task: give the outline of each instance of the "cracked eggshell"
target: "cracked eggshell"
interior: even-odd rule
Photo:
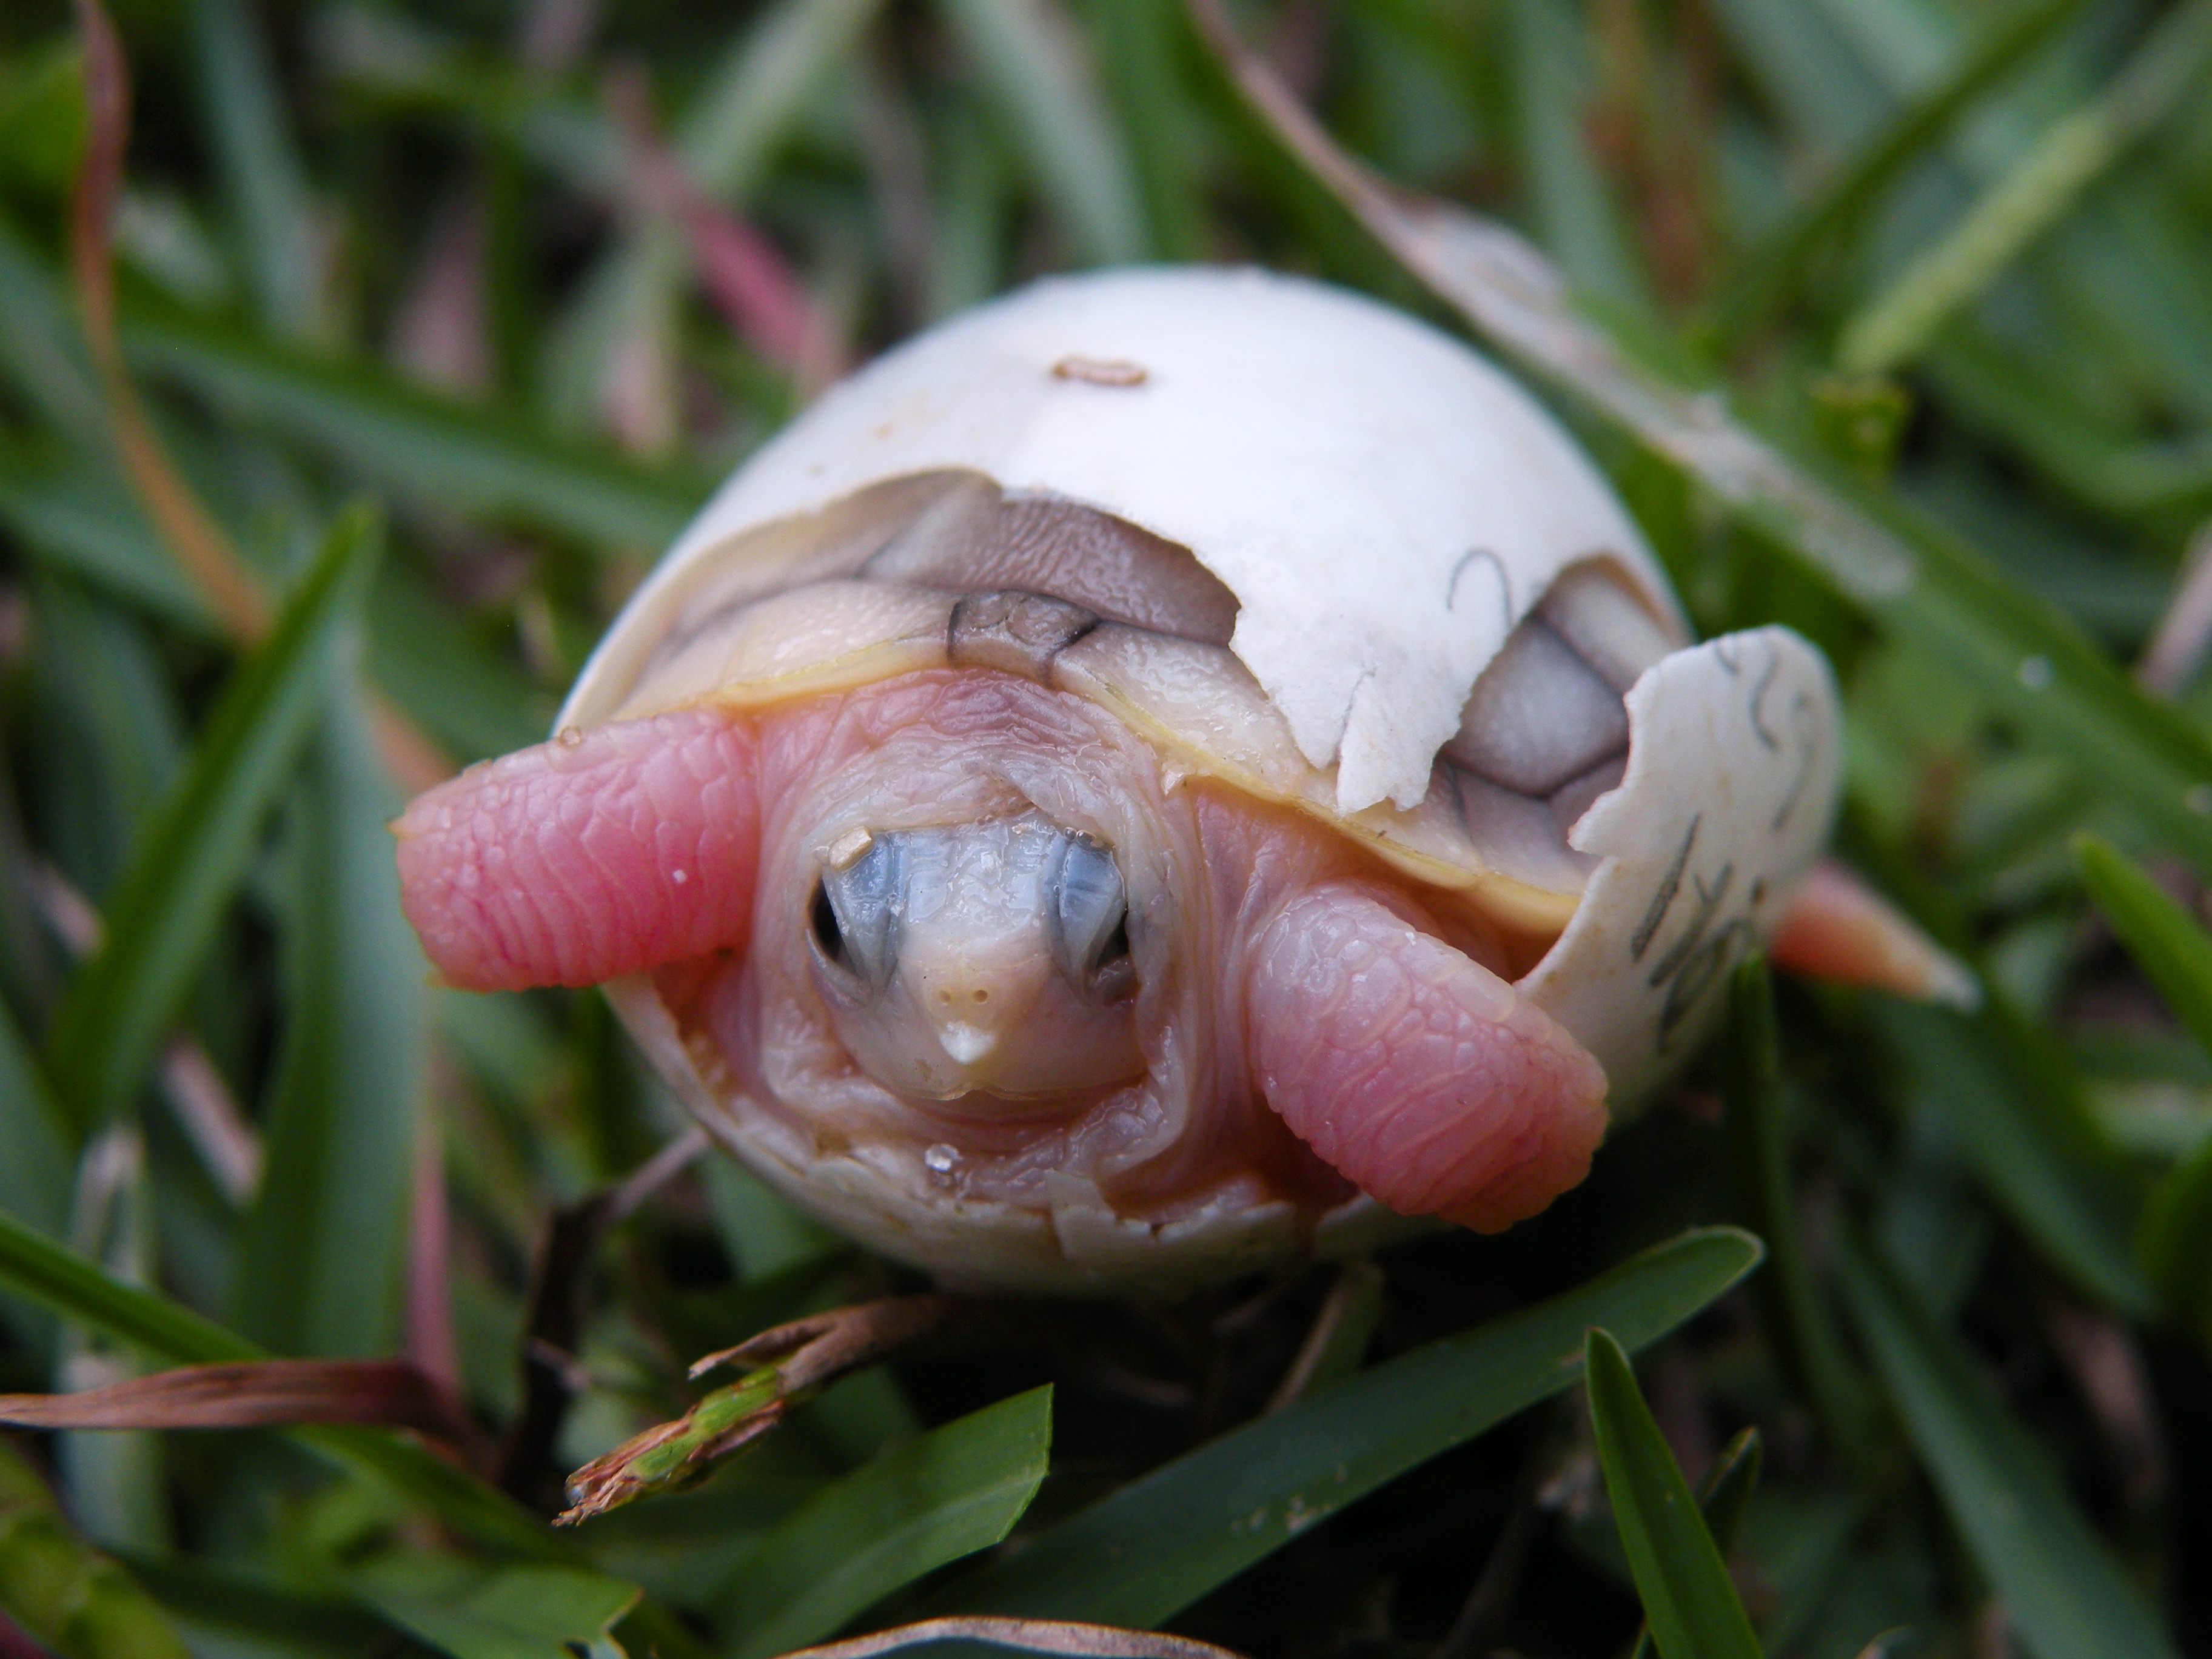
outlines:
[[[1836,688],[1826,657],[1790,629],[1772,626],[1723,636],[1669,655],[1644,672],[1627,694],[1630,754],[1622,784],[1595,801],[1572,828],[1571,844],[1601,859],[1562,937],[1517,986],[1595,1054],[1607,1072],[1614,1115],[1638,1101],[1701,1040],[1723,1007],[1725,975],[1753,945],[1770,938],[1782,907],[1825,845],[1840,790],[1841,750]]]
[[[1601,557],[1678,639],[1687,636],[1671,592],[1608,486],[1547,415],[1504,375],[1454,339],[1369,301],[1306,282],[1246,270],[1131,270],[1046,281],[929,331],[840,385],[738,472],[688,529],[595,651],[557,721],[586,726],[615,716],[690,605],[730,605],[858,568],[864,490],[925,501],[951,472],[1095,507],[1189,550],[1239,602],[1231,647],[1283,721],[1255,763],[1302,757],[1348,833],[1424,802],[1478,676],[1568,567]],[[1817,651],[1775,627],[1675,651],[1643,672],[1626,694],[1630,751],[1625,776],[1572,826],[1571,845],[1598,860],[1553,945],[1519,986],[1595,1054],[1607,1073],[1615,1113],[1633,1106],[1711,1024],[1727,970],[1771,923],[1825,841],[1838,790],[1840,744],[1833,681]],[[1363,1196],[1328,1213],[1304,1241],[1282,1205],[1243,1206],[1158,1226],[1113,1214],[1075,1182],[1041,1210],[934,1195],[860,1149],[826,1158],[747,1101],[720,1099],[701,1076],[647,977],[606,988],[630,1031],[715,1134],[785,1194],[860,1240],[958,1284],[1060,1293],[1193,1279],[1305,1248],[1326,1255],[1367,1248],[1407,1225]],[[902,623],[854,623],[855,641],[896,645]]]
[[[1679,612],[1643,541],[1601,479],[1553,421],[1504,374],[1462,344],[1412,318],[1342,290],[1256,270],[1196,267],[1124,270],[1045,280],[923,334],[836,386],[735,475],[683,535],[587,665],[561,719],[586,725],[610,713],[603,683],[625,684],[690,568],[741,534],[818,512],[867,485],[908,475],[966,469],[1012,492],[1048,493],[1100,509],[1191,550],[1240,603],[1231,647],[1281,712],[1308,763],[1334,767],[1338,811],[1350,814],[1386,799],[1409,809],[1428,793],[1436,751],[1455,733],[1474,681],[1562,568],[1606,555],[1680,631]]]

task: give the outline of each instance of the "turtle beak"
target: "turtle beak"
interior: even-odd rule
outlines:
[[[994,1060],[1010,1046],[1002,1041],[1035,1009],[1053,974],[1052,958],[1041,944],[1033,918],[1024,918],[1032,925],[1002,929],[939,924],[918,939],[910,934],[902,976],[944,1054],[966,1074],[972,1087],[988,1089],[999,1080]]]
[[[1096,842],[1033,813],[1015,818],[872,835],[860,855],[826,862],[816,908],[815,934],[821,980],[848,1051],[878,1082],[896,1092],[989,1109],[991,1102],[1085,1092],[1131,1079],[1142,1071],[1126,959],[1117,973],[1099,971],[1100,940],[1125,937],[1121,881],[1109,854]]]

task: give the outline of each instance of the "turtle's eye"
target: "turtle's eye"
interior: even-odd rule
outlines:
[[[1055,949],[1063,971],[1070,981],[1106,1002],[1120,1000],[1134,988],[1134,973],[1130,954],[1126,891],[1121,876],[1109,850],[1085,836],[1068,836],[1049,884]]]
[[[850,969],[842,929],[825,883],[817,883],[811,913],[811,921],[815,941],[827,960],[842,968]]]
[[[902,842],[897,836],[878,836],[868,848],[842,868],[825,868],[818,880],[811,909],[811,934],[818,956],[826,966],[878,992],[887,984],[896,968],[899,923],[904,909],[906,870]]]

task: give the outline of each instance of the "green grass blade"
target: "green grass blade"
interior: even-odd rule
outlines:
[[[764,10],[728,46],[674,128],[674,147],[690,175],[702,189],[730,207],[744,206],[781,147],[791,139],[831,75],[882,8],[882,0],[782,0]],[[668,225],[648,225],[625,239],[585,277],[552,330],[548,360],[548,404],[562,423],[581,425],[599,415],[599,400],[616,355],[648,339],[655,354],[672,353],[675,310],[689,268],[681,242]]]
[[[199,103],[235,222],[236,240],[262,316],[279,333],[308,339],[327,331],[320,278],[319,229],[301,162],[285,118],[268,54],[245,0],[193,0],[192,23],[199,65]]]
[[[211,1364],[268,1358],[267,1352],[236,1334],[155,1292],[120,1281],[79,1254],[51,1243],[8,1215],[0,1214],[0,1285],[69,1320],[78,1322],[167,1364]],[[292,1430],[289,1437],[368,1475],[434,1511],[469,1537],[514,1553],[559,1559],[571,1553],[566,1541],[501,1493],[410,1438],[375,1429],[332,1425]]]
[[[1917,355],[1948,317],[1978,295],[2027,246],[2070,210],[2091,184],[2155,125],[2197,80],[2212,55],[2212,3],[2192,0],[2167,12],[2097,100],[2052,126],[1938,244],[1926,250],[1847,325],[1838,349],[1838,364],[1850,374],[1887,373]]]
[[[2212,776],[2212,746],[2186,719],[2148,697],[2081,630],[2047,604],[2014,584],[1971,547],[1901,507],[1875,509],[1909,538],[1920,562],[1918,582],[1867,605],[1873,620],[1947,668],[2033,742],[2064,757],[2143,817],[2152,832],[2203,868],[2212,869],[2212,815],[2206,814],[2203,780]]]
[[[40,720],[57,738],[47,788],[56,794],[67,788],[77,804],[53,829],[57,852],[70,859],[67,872],[101,903],[112,902],[116,882],[138,848],[146,827],[182,773],[189,739],[185,711],[179,707],[172,676],[154,637],[135,617],[68,579],[55,580],[40,572],[30,582],[41,641],[39,665]]]
[[[0,1212],[40,1234],[58,1237],[67,1229],[70,1197],[73,1184],[74,1127],[48,1087],[37,1056],[22,1036],[11,1009],[0,1001]],[[3,1310],[9,1329],[23,1343],[41,1369],[50,1364],[55,1329],[45,1313],[10,1303]]]
[[[9,1008],[0,1003],[0,1210],[47,1235],[58,1235],[66,1225],[76,1127],[48,1085],[37,1057],[25,1040]]]
[[[743,1559],[726,1610],[739,1635],[732,1659],[759,1659],[823,1640],[861,1611],[931,1571],[1002,1540],[1028,1506],[1046,1472],[1050,1441],[1052,1391],[1047,1386],[1002,1401],[896,1447],[827,1488],[775,1528]]]
[[[1514,60],[1516,134],[1521,166],[1527,175],[1536,233],[1578,292],[1642,317],[1657,311],[1650,281],[1607,176],[1591,150],[1584,113],[1594,96],[1589,41],[1577,9],[1554,0],[1514,0],[1504,13]]]
[[[1733,1437],[1715,1458],[1697,1492],[1698,1507],[1705,1524],[1723,1556],[1735,1548],[1756,1489],[1764,1462],[1764,1443],[1757,1428],[1746,1428]]]
[[[1060,221],[1079,263],[1104,265],[1133,262],[1146,257],[1145,222],[1132,166],[1120,132],[1089,76],[1066,16],[1036,0],[940,0],[940,5],[975,62],[1035,174],[1039,198]]]
[[[291,896],[284,935],[284,1046],[266,1127],[266,1169],[238,1247],[234,1321],[241,1332],[284,1354],[359,1358],[388,1351],[397,1328],[408,1186],[425,1061],[426,963],[401,912],[388,823],[403,804],[384,775],[343,666],[329,681],[323,722],[304,763],[290,832]]]
[[[2085,1522],[2043,1450],[1977,1375],[1966,1353],[1929,1322],[1888,1271],[1856,1243],[1843,1240],[1838,1254],[1840,1275],[1856,1325],[1957,1528],[2000,1597],[2022,1645],[2037,1659],[2172,1659],[2175,1650],[2108,1551]]]
[[[203,1316],[151,1291],[124,1283],[80,1255],[43,1237],[10,1215],[0,1215],[0,1280],[17,1293],[67,1319],[77,1321],[134,1348],[155,1361],[173,1364],[223,1363],[266,1358],[264,1350]]]
[[[216,638],[220,628],[200,593],[179,568],[137,508],[125,482],[105,466],[80,464],[55,466],[0,450],[0,520],[40,559],[122,600],[199,635]]]
[[[1757,1428],[1747,1428],[1738,1432],[1720,1451],[1698,1487],[1697,1503],[1706,1528],[1724,1559],[1733,1552],[1757,1486],[1763,1463],[1763,1442]],[[1632,1651],[1630,1659],[1653,1659],[1656,1650],[1647,1622]]]
[[[40,252],[5,219],[0,217],[0,374],[60,431],[104,452],[107,443],[106,409],[89,365],[82,350],[76,314],[64,288]]]
[[[2208,1054],[2212,1054],[2212,937],[2138,866],[2100,836],[2086,833],[2075,836],[2072,846],[2075,866],[2093,899],[2135,962],[2155,986],[2171,1010]]]
[[[556,1655],[611,1655],[610,1629],[638,1602],[638,1588],[590,1569],[565,1564],[538,1563],[487,1565],[447,1554],[426,1553],[391,1554],[349,1575],[347,1582],[356,1595],[394,1624],[456,1659],[556,1659]]]
[[[1584,1328],[1602,1322],[1638,1348],[1662,1335],[1739,1281],[1760,1259],[1758,1241],[1732,1228],[1692,1231],[1557,1297],[1400,1357],[1232,1432],[1140,1479],[957,1585],[930,1604],[929,1612],[991,1613],[1149,1626],[1166,1620],[1330,1514],[1409,1469],[1571,1385],[1580,1374]]]
[[[82,1126],[88,1128],[124,1107],[190,981],[252,854],[260,827],[310,726],[334,638],[360,601],[380,547],[381,527],[371,510],[355,507],[339,519],[265,641],[239,667],[207,720],[186,767],[150,823],[111,903],[105,940],[72,980],[48,1035],[46,1051],[56,1090]]]
[[[24,1632],[65,1659],[190,1659],[190,1652],[161,1607],[121,1565],[88,1545],[64,1517],[41,1476],[11,1448],[0,1446],[0,1609]]]
[[[2198,1340],[2212,1346],[2212,1137],[2207,1137],[2154,1188],[2145,1203],[2136,1236],[2136,1257],[2172,1320]]]
[[[538,690],[508,658],[487,646],[427,584],[395,563],[384,565],[367,599],[368,665],[371,677],[404,712],[458,759],[465,763],[539,742],[545,737],[553,707],[550,696]]]
[[[2027,58],[2081,9],[2084,0],[2038,0],[2002,17],[1941,82],[1917,97],[1856,149],[1819,192],[1739,261],[1713,308],[1714,325],[1723,340],[1737,343],[1772,318],[1795,295],[1820,250],[1861,221],[1879,197],[1929,152],[1966,109]]]
[[[1880,1010],[1880,1023],[1909,1064],[1908,1110],[1934,1114],[1946,1121],[1970,1164],[2013,1220],[2083,1290],[2131,1317],[2144,1317],[2154,1308],[2154,1296],[2136,1264],[2129,1240],[2132,1205],[2118,1162],[2103,1146],[2064,1060],[1993,1004],[1972,1020],[1929,1008],[1892,1004]]]
[[[702,188],[729,203],[748,198],[781,143],[787,139],[831,70],[853,51],[862,33],[882,9],[883,0],[786,0],[764,10],[731,49],[678,125],[675,144],[692,176]]]
[[[1947,331],[1917,367],[1954,418],[2007,443],[2056,488],[2099,512],[2121,519],[2155,523],[2175,514],[2195,514],[2212,502],[2212,441],[2199,433],[2130,441],[2055,404],[2030,367],[1996,343],[1971,318],[1960,318]]]
[[[134,362],[214,401],[249,412],[285,437],[307,441],[398,495],[447,510],[513,520],[581,539],[656,550],[669,541],[705,498],[710,482],[655,473],[587,446],[552,440],[516,421],[425,393],[362,365],[332,363],[218,328],[169,318],[125,319],[124,339]]]
[[[1206,258],[1207,235],[1199,113],[1178,60],[1183,22],[1176,0],[1108,0],[1088,6],[1084,14],[1100,59],[1100,71],[1116,106],[1121,130],[1127,135],[1135,189],[1146,214],[1147,238],[1157,258],[1174,262]]]
[[[325,1592],[309,1593],[274,1582],[264,1574],[180,1554],[158,1558],[134,1553],[123,1557],[125,1565],[169,1614],[194,1652],[204,1655],[259,1653],[268,1659],[355,1659],[390,1642],[390,1626],[354,1602]]]
[[[1768,1261],[1752,1287],[1783,1368],[1795,1387],[1816,1412],[1832,1447],[1845,1455],[1863,1438],[1865,1403],[1859,1382],[1806,1256],[1789,1174],[1771,982],[1764,957],[1753,957],[1739,967],[1731,986],[1730,1014],[1724,1049],[1725,1146],[1735,1218],[1765,1240]]]
[[[1722,392],[1687,391],[1654,373],[1570,302],[1568,285],[1540,252],[1504,227],[1443,203],[1386,193],[1320,133],[1276,125],[1277,136],[1407,268],[1462,315],[1478,336],[1593,416],[1687,477],[1736,520],[1793,556],[1890,635],[1925,652],[2035,741],[2071,758],[2201,867],[2212,870],[2212,816],[2203,812],[2203,780],[2212,776],[2212,742],[2173,710],[2154,704],[2066,617],[2008,582],[1975,550],[1919,514],[1811,464],[1735,418]]]
[[[1654,1640],[1663,1659],[1756,1659],[1761,1650],[1714,1539],[1635,1382],[1626,1355],[1617,1340],[1601,1328],[1591,1329],[1585,1342],[1585,1379],[1598,1452],[1615,1520]]]

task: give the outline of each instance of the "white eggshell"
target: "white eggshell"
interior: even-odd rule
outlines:
[[[686,531],[588,666],[562,719],[591,719],[605,703],[598,680],[632,662],[635,632],[655,628],[656,596],[739,533],[821,508],[876,481],[947,468],[980,471],[1007,490],[1050,493],[1105,511],[1192,550],[1241,603],[1231,647],[1282,712],[1309,763],[1336,766],[1337,809],[1348,814],[1386,799],[1410,808],[1427,793],[1436,750],[1455,732],[1474,680],[1564,567],[1592,556],[1610,555],[1661,617],[1678,614],[1641,538],[1596,472],[1553,421],[1507,377],[1464,345],[1409,317],[1340,289],[1255,270],[1197,267],[1121,270],[1044,281],[923,334],[839,385],[740,470]]]
[[[1826,842],[1838,794],[1841,757],[1835,687],[1825,658],[1792,630],[1772,626],[1722,637],[1668,656],[1645,672],[1627,693],[1631,752],[1622,784],[1597,799],[1572,829],[1572,845],[1603,858],[1563,936],[1518,988],[1588,1047],[1606,1068],[1613,1111],[1635,1102],[1692,1048],[1723,1006],[1726,975],[1752,945],[1771,935],[1776,917]]]
[[[714,606],[857,569],[856,491],[908,477],[918,503],[951,471],[1097,507],[1189,550],[1240,602],[1231,647],[1272,704],[1179,719],[1224,776],[1237,760],[1257,780],[1308,767],[1334,769],[1334,812],[1345,830],[1418,830],[1441,746],[1455,736],[1475,678],[1568,567],[1601,556],[1644,603],[1603,582],[1574,605],[1561,586],[1546,615],[1607,683],[1626,690],[1630,756],[1620,785],[1595,797],[1567,839],[1598,861],[1553,946],[1518,984],[1604,1064],[1614,1111],[1634,1105],[1712,1023],[1726,971],[1771,926],[1826,838],[1839,784],[1836,692],[1824,659],[1787,629],[1768,628],[1650,658],[1687,630],[1643,542],[1599,475],[1534,400],[1468,349],[1401,313],[1311,283],[1242,270],[1119,271],[1044,282],[927,333],[842,384],[737,473],[689,528],[603,641],[559,716],[562,725],[614,718],[656,650]],[[745,1098],[722,1099],[700,1076],[647,976],[607,988],[632,1033],[714,1132],[777,1188],[870,1245],[961,1284],[1066,1292],[1209,1276],[1304,1247],[1325,1255],[1368,1247],[1405,1225],[1363,1196],[1328,1213],[1303,1245],[1284,1206],[1235,1204],[1163,1226],[1116,1215],[1073,1177],[1044,1209],[959,1200],[866,1147],[824,1156]],[[905,617],[899,592],[855,587],[856,623],[812,590],[805,634],[746,655],[757,678],[844,683],[942,631]],[[652,684],[663,698],[720,685],[741,640],[718,633],[661,653]],[[1073,665],[1091,664],[1125,630],[1105,628]],[[822,642],[832,637],[876,651],[860,667]],[[709,563],[741,535],[749,540],[735,572]],[[777,613],[763,609],[747,625],[773,632]]]

